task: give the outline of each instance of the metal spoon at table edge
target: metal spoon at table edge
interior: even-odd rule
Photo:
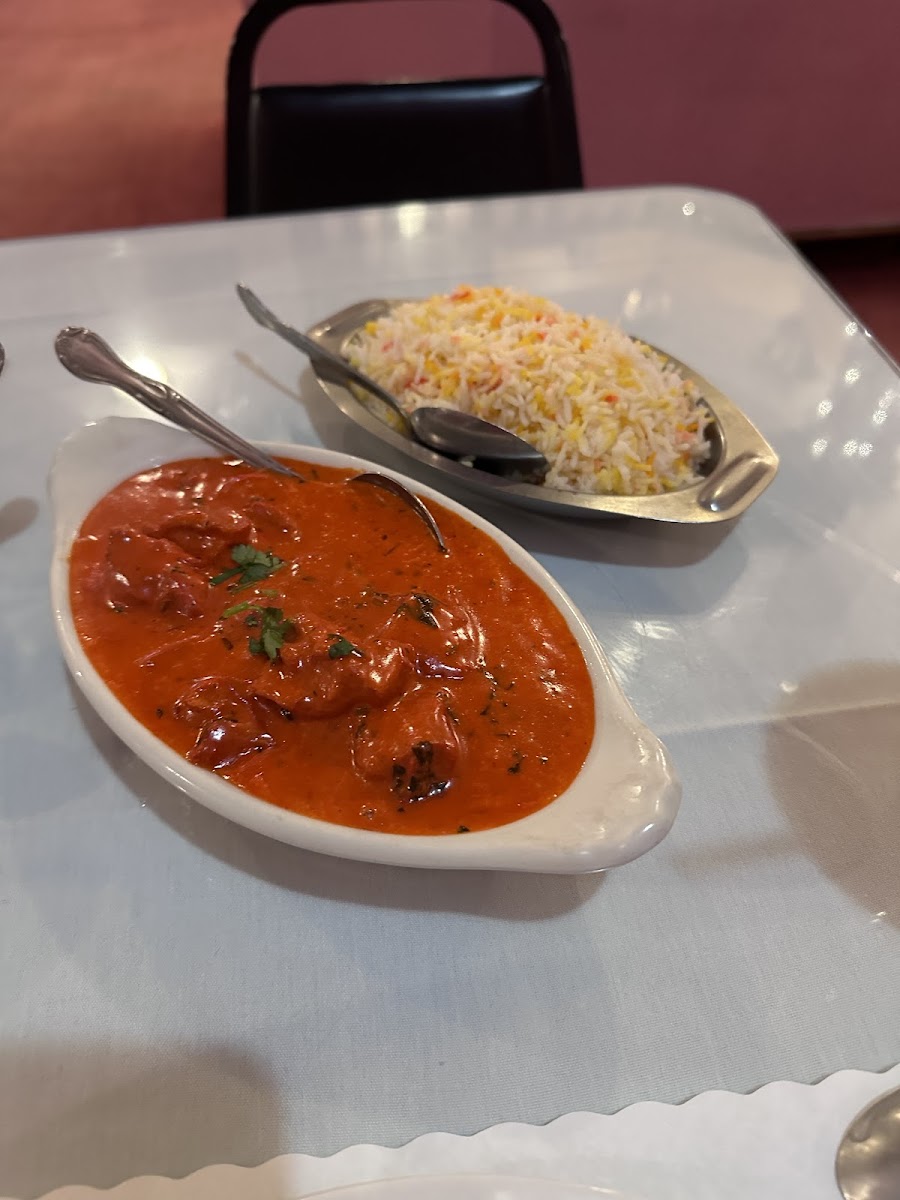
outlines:
[[[217,448],[252,465],[307,482],[302,476],[221,424],[169,386],[140,374],[124,363],[98,334],[81,327],[66,327],[57,334],[54,345],[58,359],[69,372],[84,381],[107,384],[118,388],[161,417],[205,440]],[[373,472],[366,472],[350,478],[349,483],[366,483],[391,493],[408,505],[426,526],[443,554],[447,554],[448,550],[436,521],[421,499],[392,477]]]
[[[314,339],[282,321],[245,284],[237,283],[236,290],[246,310],[257,323],[278,335],[309,357],[313,364],[336,376],[336,382],[360,386],[388,406],[402,421],[404,426],[417,441],[440,454],[456,458],[471,458],[492,468],[495,473],[523,476],[530,482],[541,482],[549,469],[549,462],[543,454],[527,442],[502,427],[466,412],[444,407],[422,406],[408,414],[393,395],[340,356],[324,348]]]
[[[900,1089],[894,1089],[873,1100],[855,1116],[842,1136],[835,1159],[835,1176],[840,1191],[845,1200],[893,1200],[900,1195]]]

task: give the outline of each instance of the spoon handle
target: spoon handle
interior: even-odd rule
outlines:
[[[269,309],[250,288],[240,282],[236,287],[238,295],[247,311],[257,323],[275,333],[309,357],[312,361],[327,364],[340,381],[350,381],[357,384],[388,405],[403,421],[408,428],[411,420],[393,395],[340,356],[322,346],[319,342],[284,322]]]
[[[157,414],[243,461],[305,482],[302,476],[222,425],[167,385],[139,374],[122,361],[99,335],[82,327],[66,327],[57,334],[55,347],[60,363],[75,376],[85,381],[107,384],[118,388]],[[353,479],[391,491],[413,510],[429,531],[443,554],[449,552],[435,520],[421,499],[395,480],[375,473],[365,473]]]
[[[300,478],[296,473],[222,425],[167,385],[139,374],[122,361],[105,341],[92,331],[79,327],[66,327],[56,336],[55,349],[60,362],[75,376],[85,381],[108,384],[118,388],[158,415],[195,434],[220,449],[253,465]]]

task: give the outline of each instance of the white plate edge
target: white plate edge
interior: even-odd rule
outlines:
[[[568,793],[537,813],[497,829],[466,836],[466,854],[454,838],[453,863],[446,863],[448,839],[414,838],[354,830],[298,816],[259,800],[255,823],[234,817],[234,807],[245,808],[249,795],[219,779],[214,793],[222,802],[212,804],[197,793],[208,790],[209,774],[190,765],[145,730],[109,692],[87,658],[74,631],[68,607],[68,546],[89,506],[114,485],[106,478],[88,486],[93,498],[75,513],[64,512],[66,494],[73,486],[65,474],[85,467],[76,456],[83,445],[106,437],[133,444],[136,434],[145,434],[158,448],[135,455],[138,464],[116,474],[116,481],[150,464],[193,453],[208,455],[209,448],[192,436],[161,422],[142,418],[108,417],[79,428],[60,445],[51,470],[50,487],[54,513],[54,542],[51,572],[51,596],[56,630],[67,663],[84,695],[108,726],[146,762],[148,740],[153,744],[150,765],[177,787],[225,816],[266,835],[324,853],[389,864],[472,869],[504,869],[564,873],[606,869],[640,856],[665,836],[677,812],[681,789],[662,743],[641,722],[627,700],[595,635],[560,586],[530,554],[484,518],[431,488],[391,471],[400,481],[465,517],[492,537],[551,598],[580,642],[591,669],[598,711],[598,729],[586,764],[611,751],[636,757],[658,795],[643,816],[649,818],[643,837],[616,848],[605,844],[606,856],[558,846],[548,848],[543,830],[547,815]],[[341,452],[310,446],[274,442],[269,449],[314,461],[368,469],[373,465]],[[503,862],[513,828],[518,835],[518,866]],[[339,849],[349,833],[351,842],[362,848],[366,838],[371,842],[371,855]],[[307,825],[302,842],[285,836],[283,826],[297,826],[298,821]],[[413,863],[406,851],[414,840],[420,852]]]

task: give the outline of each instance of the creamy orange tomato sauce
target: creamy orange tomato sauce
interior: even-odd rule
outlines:
[[[544,594],[491,539],[459,516],[432,504],[450,552],[443,556],[416,515],[396,498],[367,485],[348,483],[349,471],[292,462],[306,483],[232,462],[203,458],[176,462],[139,474],[110,491],[86,518],[70,554],[70,588],[76,628],[89,657],[112,691],[142,724],[179,753],[268,802],[330,822],[393,833],[453,834],[505,824],[545,806],[572,782],[587,755],[595,728],[593,690],[585,661],[563,618]]]

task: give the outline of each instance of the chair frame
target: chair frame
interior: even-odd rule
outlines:
[[[236,31],[229,56],[227,72],[226,133],[226,215],[230,217],[250,215],[250,151],[249,118],[255,56],[262,37],[277,19],[292,10],[348,2],[344,0],[257,0],[245,14]],[[556,16],[543,0],[484,0],[504,4],[516,11],[528,21],[539,42],[544,62],[544,78],[547,84],[552,127],[561,132],[553,148],[555,189],[577,189],[583,187],[583,178],[572,79],[567,48]],[[356,0],[362,3],[377,3],[383,0]]]

